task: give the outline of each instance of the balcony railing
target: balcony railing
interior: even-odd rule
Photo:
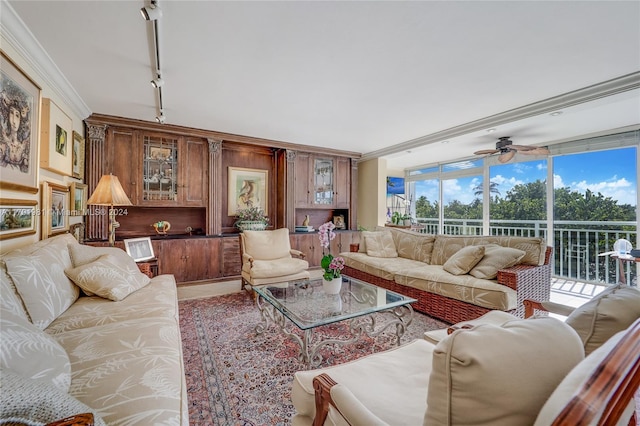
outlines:
[[[638,270],[635,263],[631,263],[621,270],[619,263],[608,256],[597,256],[602,253],[612,251],[614,242],[621,238],[628,240],[637,248],[637,223],[617,221],[554,221],[553,240],[548,239],[547,221],[532,221],[520,220],[506,221],[490,220],[490,235],[541,237],[554,247],[554,263],[553,276],[598,284],[613,284],[619,281],[620,272],[625,274],[627,283],[635,282]],[[418,218],[418,223],[425,226],[420,232],[435,234],[439,233],[453,235],[483,235],[482,220],[464,219],[444,219],[442,232],[440,232],[437,218]]]

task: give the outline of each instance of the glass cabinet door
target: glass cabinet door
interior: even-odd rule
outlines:
[[[314,160],[314,204],[327,205],[332,205],[334,202],[334,163],[332,159],[325,159],[319,158]]]
[[[143,189],[142,193],[144,201],[177,201],[178,153],[178,141],[174,139],[159,137],[147,136],[145,135],[143,139],[144,154],[143,161]]]

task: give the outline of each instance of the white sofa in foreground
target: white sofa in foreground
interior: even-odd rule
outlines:
[[[126,252],[116,248],[100,248],[81,245],[68,233],[38,242],[19,250],[5,254],[0,258],[1,298],[0,322],[2,341],[0,352],[0,420],[11,418],[37,423],[46,423],[84,412],[93,412],[96,424],[123,425],[188,425],[188,410],[179,323],[176,284],[172,275],[162,275],[152,279],[141,273]]]

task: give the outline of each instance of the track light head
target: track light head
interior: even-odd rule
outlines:
[[[160,124],[164,124],[166,120],[166,118],[163,112],[162,111],[160,115],[156,117],[156,121]]]
[[[154,5],[156,4],[152,2],[151,6],[146,6],[141,8],[141,13],[144,19],[148,21],[151,21],[156,20],[162,17],[162,11],[160,7]]]
[[[160,77],[157,78],[152,80],[151,79],[151,84],[154,88],[158,88],[163,86],[164,84],[164,80]]]

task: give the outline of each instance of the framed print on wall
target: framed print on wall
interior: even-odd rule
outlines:
[[[265,215],[267,214],[268,175],[268,170],[228,167],[228,216],[235,216],[238,210],[253,207],[259,207],[263,210]]]
[[[84,214],[87,208],[88,192],[88,185],[81,183],[73,182],[70,187],[70,195],[69,214],[75,216],[79,216]]]
[[[42,101],[42,124],[40,146],[41,146],[40,161],[40,167],[68,176],[72,176],[72,155],[73,147],[70,148],[72,132],[72,119],[63,111],[50,99],[44,98]]]
[[[36,216],[37,200],[19,200],[0,198],[0,240],[24,236],[36,233]]]
[[[42,240],[54,235],[63,233],[69,230],[69,213],[67,208],[69,205],[69,187],[44,181],[42,185]]]
[[[0,188],[34,193],[38,192],[38,183],[37,146],[39,130],[40,87],[20,70],[4,53],[0,52],[0,95],[3,101],[0,105],[0,159]]]
[[[79,133],[73,131],[72,154],[72,176],[79,179],[84,180],[85,162],[85,141]]]

